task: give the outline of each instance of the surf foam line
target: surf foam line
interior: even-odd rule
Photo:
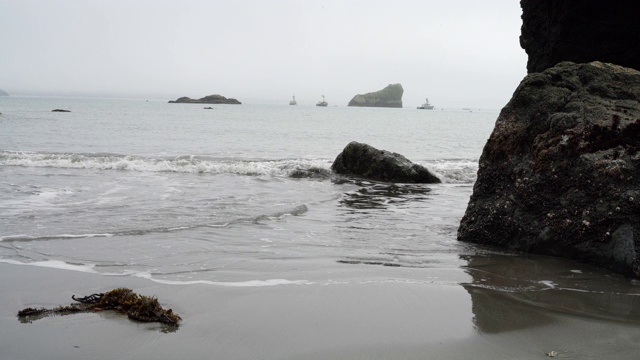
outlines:
[[[150,273],[142,272],[129,272],[121,274],[107,273],[101,273],[95,270],[95,265],[90,264],[86,265],[76,265],[57,260],[51,260],[26,263],[10,259],[0,259],[0,263],[23,266],[30,266],[74,271],[101,275],[106,276],[130,276],[142,278],[161,284],[172,285],[210,285],[228,287],[266,287],[296,285],[311,285],[315,283],[305,280],[270,279],[264,280],[253,280],[234,282],[226,282],[203,280],[185,281],[163,280],[153,278]]]
[[[14,235],[0,236],[0,242],[9,242],[32,241],[44,240],[61,239],[74,239],[83,238],[106,237],[111,237],[116,234],[105,233],[103,234],[79,234],[75,235],[71,234],[64,234],[48,236],[33,236],[21,234],[19,235]]]
[[[67,169],[86,169],[132,171],[143,172],[164,172],[210,174],[232,174],[254,176],[274,176],[298,178],[330,178],[332,160],[326,159],[289,159],[267,160],[219,160],[191,155],[183,155],[170,158],[147,158],[128,155],[103,154],[44,153],[9,151],[0,151],[0,165],[28,167],[43,167]],[[419,163],[439,175],[445,183],[475,183],[478,166],[478,159],[439,159]]]
[[[172,158],[149,158],[126,155],[119,155],[56,153],[41,153],[6,151],[0,151],[0,165],[9,166],[57,168],[66,169],[86,169],[132,171],[145,172],[164,172],[210,174],[231,174],[259,176],[263,175],[302,178],[308,177],[317,178],[329,177],[331,173],[330,169],[331,161],[324,159],[288,159],[248,161],[216,160],[189,155]]]
[[[267,287],[293,285],[312,285],[315,283],[306,280],[269,279],[265,280],[251,280],[235,282],[227,282],[204,280],[191,280],[187,281],[169,280],[156,279],[150,273],[137,273],[132,276],[143,278],[158,283],[168,285],[208,285],[228,287]]]
[[[10,259],[0,259],[0,263],[5,263],[15,265],[40,267],[74,271],[88,273],[99,274],[95,269],[95,265],[91,264],[79,265],[67,263],[63,261],[57,260],[50,260],[27,263],[22,262]]]

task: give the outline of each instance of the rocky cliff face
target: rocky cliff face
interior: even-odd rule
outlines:
[[[561,0],[521,0],[521,6],[523,10],[520,43],[529,56],[527,67],[528,72],[540,72],[562,61],[581,63],[596,61],[611,63],[640,70],[640,27],[637,20],[640,9],[640,2],[633,0]]]
[[[476,185],[457,234],[460,241],[497,245],[537,253],[573,258],[608,268],[627,275],[640,277],[640,102],[640,71],[599,62],[583,64],[563,62],[540,73],[529,74],[521,83],[497,120],[495,128],[482,153]]]
[[[188,97],[181,97],[176,100],[169,101],[169,103],[188,103],[211,104],[241,104],[241,102],[233,98],[227,98],[221,95],[213,94],[215,95],[211,95],[198,99],[192,99]]]
[[[382,90],[361,95],[357,95],[349,102],[348,106],[371,107],[379,107],[402,108],[402,97],[404,91],[401,84],[390,84]]]

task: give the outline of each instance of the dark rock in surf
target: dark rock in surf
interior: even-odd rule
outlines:
[[[581,64],[563,62],[540,73],[529,74],[520,84],[509,103],[503,108],[480,159],[478,175],[469,204],[458,231],[458,240],[476,243],[496,245],[529,252],[570,258],[601,266],[626,275],[640,277],[640,102],[640,71],[600,62]]]
[[[382,90],[361,95],[359,94],[353,97],[347,106],[368,107],[379,107],[402,108],[402,97],[404,91],[401,84],[390,84]]]
[[[294,178],[303,178],[324,179],[329,178],[331,175],[330,171],[322,168],[313,167],[306,169],[297,169],[293,171],[289,174],[289,177]]]
[[[331,169],[335,172],[339,174],[356,176],[372,180],[388,182],[409,183],[441,183],[440,179],[435,176],[424,167],[413,163],[402,155],[383,150],[379,150],[369,145],[353,141],[347,145],[344,149],[337,157],[333,163]]]
[[[616,1],[604,0],[521,0],[521,6],[523,11],[520,44],[529,56],[527,66],[528,72],[539,72],[563,61],[582,63],[598,61],[611,63],[640,70],[640,29],[637,18],[640,11],[640,2],[632,0],[620,0]]]
[[[192,99],[188,97],[181,97],[176,100],[169,101],[169,103],[187,103],[210,104],[241,104],[241,102],[233,98],[227,98],[221,95],[213,94],[215,95],[211,95],[198,99]]]
[[[56,109],[52,110],[52,112],[71,112],[70,110],[62,109]]]

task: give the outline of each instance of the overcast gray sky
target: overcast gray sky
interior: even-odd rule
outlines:
[[[404,107],[416,107],[427,97],[438,107],[502,108],[526,73],[526,53],[519,46],[521,8],[518,0],[326,0],[322,1],[288,0],[0,0],[0,87],[13,95],[84,95],[172,99],[180,96],[199,97],[216,93],[248,103],[287,103],[294,93],[300,104],[314,104],[324,94],[330,105],[344,106],[355,94],[376,91],[391,83],[402,83]]]

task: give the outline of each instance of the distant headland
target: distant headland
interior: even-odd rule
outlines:
[[[192,99],[188,97],[181,97],[176,100],[169,101],[169,103],[187,103],[210,104],[241,104],[241,102],[233,98],[227,98],[221,95],[213,94],[215,95],[211,95],[198,99]]]
[[[379,107],[402,108],[402,96],[404,91],[401,84],[391,84],[379,91],[369,93],[362,95],[358,94],[349,102],[348,106],[371,107]]]
[[[0,90],[0,96],[9,96],[9,94],[3,90],[1,88]]]

